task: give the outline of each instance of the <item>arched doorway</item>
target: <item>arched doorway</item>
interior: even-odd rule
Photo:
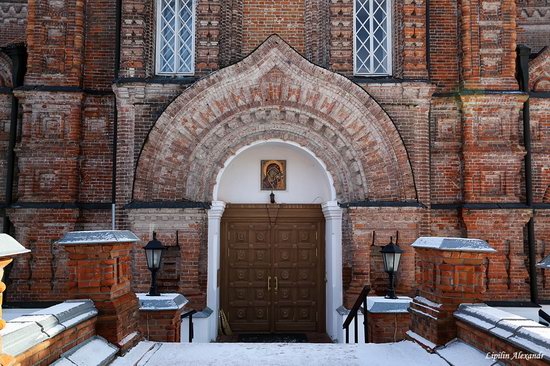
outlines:
[[[230,187],[221,183],[224,168],[248,150],[267,142],[276,142],[306,159],[310,159],[318,169],[315,187],[326,183],[326,190],[315,192],[305,188],[301,197],[309,196],[305,203],[320,205],[325,221],[326,331],[333,338],[340,338],[336,311],[342,304],[342,211],[336,201],[408,201],[416,198],[413,174],[406,149],[397,128],[382,108],[364,89],[342,76],[311,64],[277,36],[272,36],[244,60],[202,79],[187,89],[170,104],[152,127],[140,153],[133,179],[132,200],[146,202],[178,201],[208,204],[207,263],[207,306],[214,312],[209,318],[209,338],[216,339],[220,299],[220,225],[226,205],[222,197]],[[268,192],[254,192],[239,185],[235,188],[245,193],[239,203],[268,203]],[[296,196],[278,190],[274,197],[288,203]],[[251,180],[255,185],[261,183],[258,177]],[[270,155],[267,159],[286,159]],[[252,169],[258,174],[260,166]]]
[[[276,332],[281,331],[326,331],[333,338],[337,339],[336,310],[342,303],[342,272],[341,211],[336,202],[336,193],[331,176],[324,163],[305,147],[293,142],[272,139],[259,141],[242,148],[229,158],[219,172],[213,192],[214,203],[209,213],[209,270],[207,304],[216,313],[221,307],[225,310],[233,327],[238,331]],[[271,160],[285,161],[285,190],[275,191],[276,204],[269,203],[271,190],[261,190],[262,161]],[[216,324],[212,324],[212,334],[216,334]]]

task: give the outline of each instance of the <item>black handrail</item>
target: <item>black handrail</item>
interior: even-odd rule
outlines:
[[[344,322],[343,327],[346,331],[346,343],[349,343],[349,326],[352,320],[354,320],[355,343],[358,343],[358,320],[357,313],[363,303],[363,311],[364,319],[363,323],[364,327],[364,335],[365,343],[368,343],[368,338],[367,315],[367,297],[370,290],[370,286],[364,286],[356,301],[346,319]]]
[[[550,323],[550,314],[547,313],[541,309],[540,308],[538,314],[540,318],[547,322],[549,325]]]
[[[185,318],[189,317],[189,343],[192,343],[192,340],[194,336],[194,332],[193,319],[192,320],[193,314],[197,313],[197,311],[195,310],[191,310],[181,315],[181,319],[183,320]]]

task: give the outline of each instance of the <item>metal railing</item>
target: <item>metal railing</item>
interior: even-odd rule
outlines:
[[[550,326],[550,318],[550,314],[546,313],[544,310],[540,309],[539,308],[538,314],[540,319],[544,320],[547,324],[549,324],[548,326]],[[539,321],[539,323],[540,323],[542,324],[543,323]]]
[[[181,315],[182,322],[184,318],[189,318],[189,343],[192,343],[192,340],[194,336],[193,316],[193,315],[198,312],[195,310],[191,310]]]
[[[345,330],[346,343],[349,343],[349,326],[354,319],[354,325],[355,343],[358,343],[359,336],[358,331],[358,312],[362,304],[363,306],[363,317],[364,335],[365,343],[368,343],[368,338],[367,315],[367,297],[370,290],[370,286],[364,286],[356,301],[346,319],[344,322],[343,327]]]

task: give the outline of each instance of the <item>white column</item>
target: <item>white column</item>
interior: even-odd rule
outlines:
[[[340,340],[342,332],[341,325],[338,321],[337,310],[343,303],[342,274],[342,210],[336,201],[329,201],[322,204],[322,210],[326,220],[326,230],[325,237],[326,243],[325,247],[326,257],[326,320],[327,334],[333,339]]]
[[[208,259],[207,282],[207,306],[214,312],[210,315],[209,328],[209,336],[211,341],[215,341],[218,331],[219,301],[219,291],[218,274],[220,266],[220,228],[221,220],[225,207],[225,202],[219,201],[213,201],[211,207],[208,211]]]

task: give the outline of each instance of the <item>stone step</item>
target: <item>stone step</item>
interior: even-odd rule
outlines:
[[[95,336],[64,353],[59,360],[51,365],[60,366],[102,366],[110,364],[114,359],[119,350],[117,347],[111,344],[101,337]]]

